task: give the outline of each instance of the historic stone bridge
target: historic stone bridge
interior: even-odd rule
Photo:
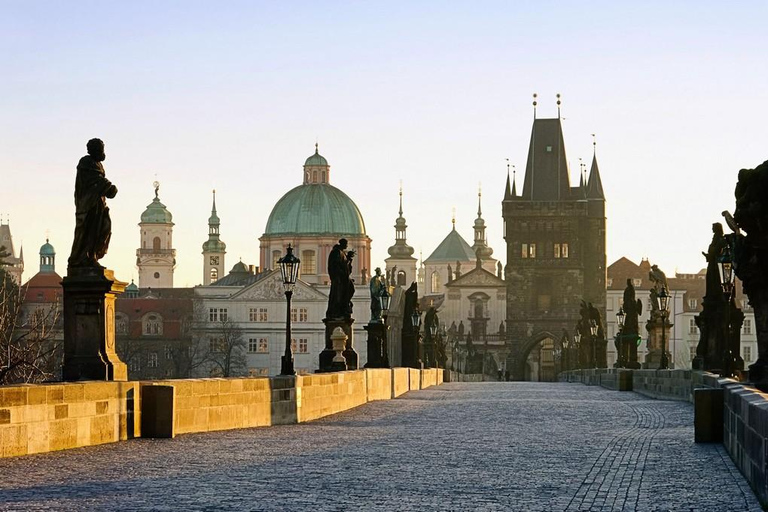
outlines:
[[[354,409],[308,423],[185,435],[166,440],[142,439],[44,454],[0,459],[0,509],[7,510],[516,510],[524,511],[637,510],[761,511],[761,506],[721,444],[693,444],[693,408],[688,402],[660,401],[579,384],[510,382],[506,383],[452,383],[410,392],[395,400],[371,402]]]

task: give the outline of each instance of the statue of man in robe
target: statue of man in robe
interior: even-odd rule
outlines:
[[[333,248],[329,255],[328,264],[328,271],[331,283],[328,306],[326,314],[326,318],[333,319],[350,319],[352,314],[352,304],[351,300],[354,293],[354,282],[350,277],[352,270],[352,262],[355,252],[352,250],[347,251],[348,241],[342,238]]]
[[[75,189],[76,222],[72,249],[68,262],[69,267],[92,267],[101,268],[98,262],[107,252],[111,235],[111,221],[106,203],[106,198],[114,198],[117,193],[117,187],[106,179],[104,167],[102,163],[105,159],[105,150],[103,141],[95,138],[88,141],[87,146],[88,155],[81,158],[77,166]]]

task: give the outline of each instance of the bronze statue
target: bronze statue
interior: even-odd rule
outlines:
[[[75,189],[76,223],[72,250],[68,261],[69,267],[94,267],[101,268],[98,262],[107,252],[111,235],[111,222],[105,198],[115,198],[118,188],[105,178],[105,171],[102,163],[105,159],[104,143],[99,139],[90,139],[87,144],[88,155],[81,158],[77,166]]]
[[[718,261],[724,249],[728,244],[723,232],[723,226],[719,223],[713,223],[712,227],[713,237],[706,253],[702,252],[707,262],[706,286],[705,297],[711,300],[721,302],[724,300],[720,281],[718,266]]]
[[[352,314],[352,304],[351,300],[354,293],[354,282],[350,277],[352,270],[352,260],[355,254],[353,250],[347,251],[348,241],[342,238],[339,243],[334,246],[329,255],[328,264],[328,270],[331,283],[328,306],[326,313],[326,318],[331,319],[350,319]]]
[[[649,280],[654,284],[650,291],[651,310],[655,311],[659,310],[659,306],[657,298],[663,288],[668,289],[666,274],[654,264],[649,273]]]
[[[370,310],[371,308],[371,314],[370,323],[382,323],[382,311],[380,298],[385,287],[384,277],[381,273],[381,269],[377,267],[375,270],[375,275],[371,277],[369,287],[371,299]]]

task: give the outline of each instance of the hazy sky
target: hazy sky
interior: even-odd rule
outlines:
[[[110,203],[113,222],[112,246],[103,262],[125,281],[137,276],[134,253],[139,244],[139,216],[152,199],[155,176],[161,183],[160,198],[175,216],[176,287],[202,282],[201,244],[206,240],[212,188],[216,188],[229,269],[239,260],[258,265],[258,242],[274,202],[301,181],[303,161],[313,152],[316,140],[332,168],[332,182],[358,203],[373,241],[373,265],[381,265],[394,238],[399,182],[403,182],[409,243],[427,257],[451,228],[451,208],[457,209],[457,229],[471,245],[478,182],[482,182],[484,215],[495,257],[505,260],[501,213],[507,158],[517,166],[521,186],[532,121],[531,93],[539,93],[539,117],[556,116],[555,93],[562,93],[565,139],[572,180],[577,183],[579,156],[589,163],[592,154],[591,133],[597,133],[597,153],[608,204],[608,260],[650,258],[668,272],[696,272],[705,265],[702,255],[723,209],[732,209],[737,170],[768,160],[768,37],[765,30],[766,2],[553,2],[64,2],[0,1],[0,213],[9,216],[15,244],[25,248],[28,279],[38,270],[37,252],[48,232],[58,253],[57,271],[64,275],[74,224],[73,190],[76,164],[92,136],[106,141],[106,171],[120,192]]]

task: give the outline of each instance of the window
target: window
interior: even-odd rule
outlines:
[[[536,246],[535,242],[530,244],[521,244],[521,257],[525,259],[528,258],[536,258]]]
[[[257,352],[258,344],[258,339],[254,338],[249,338],[248,343],[248,351],[249,353],[253,353]]]
[[[302,338],[297,339],[293,337],[291,343],[291,348],[294,353],[308,353],[308,339]]]
[[[154,313],[151,313],[146,315],[143,319],[143,324],[142,331],[144,335],[155,336],[159,336],[163,334],[163,323],[162,319],[159,315]]]
[[[153,250],[158,251],[161,249],[161,239],[158,237],[154,237],[153,240]]]
[[[210,282],[213,283],[218,280],[218,269],[216,268],[211,268],[210,271]]]
[[[750,362],[752,361],[751,354],[751,348],[750,346],[746,346],[744,347],[743,348],[743,358],[745,362]]]
[[[209,338],[209,351],[212,353],[220,353],[224,352],[225,346],[225,342],[223,338]]]
[[[745,319],[743,323],[742,329],[742,333],[746,335],[748,335],[752,334],[752,323],[751,319]]]
[[[255,318],[257,322],[267,322],[268,320],[268,312],[267,308],[258,308],[258,310]]]
[[[116,318],[116,334],[128,334],[128,318],[123,315],[118,315]]]
[[[689,308],[692,309],[696,309],[698,305],[698,302],[696,298],[690,298],[688,301]]]
[[[743,309],[747,309],[749,308],[749,304],[748,299],[742,299],[740,300],[741,308]]]
[[[557,243],[555,243],[553,252],[554,258],[559,259],[561,256],[561,244]]]
[[[260,338],[259,337],[258,342],[257,352],[262,353],[267,353],[269,352],[269,348],[268,339],[266,338]]]
[[[431,293],[436,293],[438,292],[441,285],[441,279],[440,275],[438,271],[433,271],[431,275]]]
[[[258,317],[258,309],[256,308],[249,308],[249,321],[252,322],[256,322]]]
[[[402,270],[399,270],[397,274],[397,285],[400,286],[406,286],[406,272]]]
[[[252,368],[249,368],[249,376],[252,377],[269,376],[269,368],[250,367]]]
[[[156,352],[152,352],[148,354],[148,365],[147,363],[148,368],[157,368],[158,366],[158,355]]]
[[[137,372],[141,370],[141,361],[140,356],[136,355],[131,360],[129,364],[129,370],[133,372]]]
[[[547,153],[551,153],[552,151],[552,147],[551,145],[547,145],[546,147],[546,151]]]
[[[173,357],[173,351],[170,346],[165,346],[164,349],[165,359],[167,360],[171,360]]]
[[[268,338],[250,338],[248,341],[248,353],[269,353],[268,344]]]
[[[291,322],[307,322],[308,313],[307,308],[291,308]]]
[[[569,245],[568,243],[564,243],[562,244],[561,245],[561,257],[564,258],[569,258]]]
[[[638,287],[641,286],[642,282],[642,279],[638,278],[637,279],[633,279],[633,285],[634,287]]]
[[[279,268],[279,265],[278,261],[282,256],[281,257],[281,252],[279,250],[276,250],[272,251],[272,267],[270,268],[274,269]]]
[[[301,254],[301,265],[300,270],[302,274],[312,275],[316,274],[316,255],[315,251],[311,250],[304,250]]]
[[[209,321],[214,322],[220,321],[223,322],[227,321],[228,317],[228,308],[209,308]]]
[[[697,334],[698,332],[698,328],[697,326],[694,318],[689,319],[689,334]]]

